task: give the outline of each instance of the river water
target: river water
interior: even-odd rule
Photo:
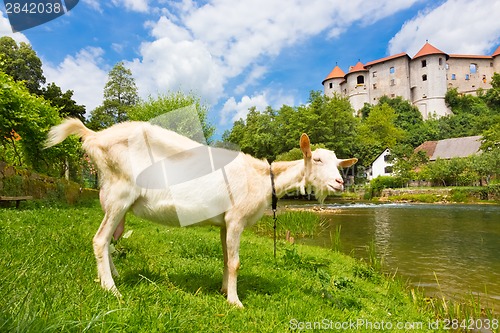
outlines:
[[[327,229],[312,239],[300,240],[305,243],[331,247],[330,232],[334,232],[340,224],[342,251],[355,257],[368,258],[367,246],[370,242],[374,242],[378,258],[381,258],[384,271],[394,273],[409,279],[410,284],[423,288],[424,292],[430,296],[444,296],[458,299],[480,294],[481,305],[500,311],[500,205],[447,205],[403,204],[332,204],[324,207],[333,210],[321,215],[328,220]]]

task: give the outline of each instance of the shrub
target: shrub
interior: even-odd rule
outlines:
[[[383,189],[388,188],[399,188],[403,187],[404,183],[403,179],[401,177],[383,176],[377,176],[379,177],[373,179],[370,181],[371,193],[372,196],[380,196],[381,193]]]

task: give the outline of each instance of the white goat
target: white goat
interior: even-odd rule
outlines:
[[[131,210],[137,216],[167,225],[206,224],[219,226],[224,260],[224,271],[221,291],[226,294],[228,302],[238,307],[243,306],[237,295],[237,274],[240,264],[239,255],[240,237],[244,228],[257,222],[270,204],[272,196],[271,171],[274,176],[275,190],[278,198],[291,191],[313,189],[320,202],[331,192],[343,190],[343,182],[338,167],[349,167],[357,162],[356,158],[339,160],[332,151],[321,149],[311,152],[309,137],[303,133],[299,143],[305,159],[291,162],[275,162],[270,165],[266,160],[259,160],[243,153],[211,148],[208,152],[212,171],[205,176],[198,172],[199,177],[193,177],[182,184],[172,185],[177,180],[164,171],[176,163],[159,165],[158,161],[189,162],[194,157],[194,168],[202,167],[193,152],[202,145],[176,133],[145,122],[127,122],[118,124],[97,133],[87,128],[78,119],[66,119],[63,123],[51,129],[46,144],[47,148],[59,143],[73,133],[83,139],[83,148],[95,163],[100,173],[100,200],[105,216],[93,240],[93,244],[101,286],[119,296],[112,275],[118,275],[109,252],[111,237],[118,239],[123,233],[126,213]],[[232,156],[229,163],[217,170],[213,166],[219,155]],[[139,184],[138,180],[149,172],[145,184]],[[184,172],[196,174],[196,170],[180,170],[178,175]],[[152,165],[158,166],[149,170]]]

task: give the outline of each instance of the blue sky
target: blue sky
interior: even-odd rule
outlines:
[[[268,104],[278,109],[282,104],[295,105],[306,103],[311,90],[322,90],[321,82],[337,63],[345,72],[360,59],[363,63],[401,52],[413,56],[427,40],[446,53],[491,54],[500,43],[500,0],[386,0],[372,1],[350,0],[254,0],[250,1],[218,0],[195,1],[114,0],[103,2],[95,0],[80,0],[79,4],[69,13],[48,23],[17,33],[12,33],[2,5],[0,21],[0,33],[31,44],[43,62],[44,73],[48,82],[54,82],[65,90],[72,89],[77,103],[86,105],[88,113],[102,102],[103,88],[107,80],[107,72],[120,60],[131,70],[142,97],[181,90],[195,92],[210,108],[209,120],[218,128],[218,136],[236,120],[245,115],[249,107],[255,106],[262,111]]]

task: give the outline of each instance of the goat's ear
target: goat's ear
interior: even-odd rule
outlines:
[[[340,160],[339,166],[343,168],[346,168],[351,166],[357,163],[358,159],[356,158],[352,158],[348,159]]]
[[[300,141],[300,146],[301,150],[303,153],[304,159],[310,159],[312,156],[312,154],[310,146],[310,141],[308,135],[305,133],[304,132],[301,136]]]

